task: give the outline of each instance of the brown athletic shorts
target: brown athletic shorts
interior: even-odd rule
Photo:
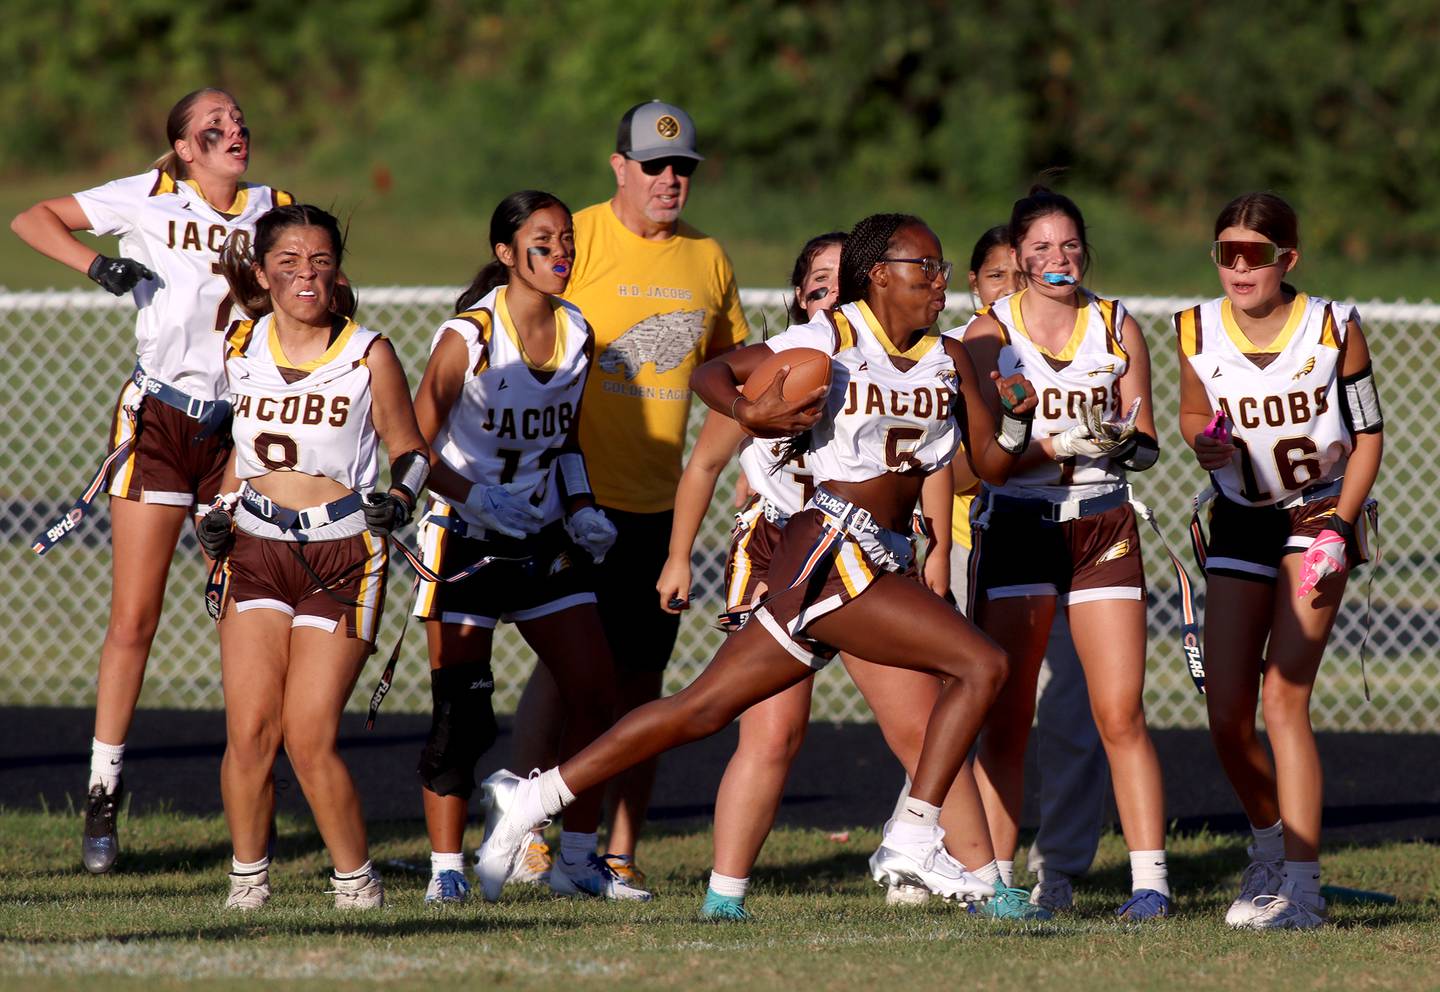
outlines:
[[[594,568],[590,555],[573,544],[558,521],[525,539],[498,538],[483,541],[461,536],[441,524],[441,520],[455,520],[452,508],[436,503],[422,521],[418,534],[422,559],[431,569],[443,576],[454,575],[489,554],[505,560],[495,560],[464,579],[451,583],[420,582],[413,614],[423,619],[492,629],[502,620],[511,622],[537,619],[581,604],[596,604]]]
[[[1146,588],[1139,533],[1134,510],[1126,503],[1097,514],[1059,523],[1048,521],[1031,512],[993,507],[985,527],[974,527],[971,562],[972,602],[979,602],[978,595],[990,600],[1031,596],[1054,596],[1064,605],[1100,600],[1145,600]]]
[[[1232,501],[1218,493],[1211,505],[1205,569],[1206,573],[1270,584],[1276,581],[1281,559],[1286,555],[1304,552],[1328,525],[1338,503],[1338,495],[1324,497],[1288,508],[1277,506],[1250,507]],[[1348,567],[1354,569],[1368,560],[1363,548],[1347,550]]]
[[[752,616],[798,661],[817,670],[824,667],[840,649],[805,635],[808,624],[836,610],[865,592],[886,571],[914,575],[913,553],[896,568],[887,568],[861,546],[861,541],[847,530],[838,534],[826,526],[830,519],[820,509],[808,508],[790,517],[770,560],[767,598]],[[809,572],[803,580],[787,589],[783,588],[804,572]],[[900,544],[908,545],[907,535],[894,535]]]
[[[388,540],[366,531],[353,536],[326,541],[295,542],[263,539],[238,530],[235,544],[225,563],[229,578],[226,609],[242,613],[257,609],[271,609],[289,615],[292,627],[313,627],[332,632],[343,625],[347,636],[375,644],[386,593]]]
[[[782,528],[768,518],[765,512],[767,501],[756,495],[736,516],[736,522],[731,533],[725,568],[725,599],[727,612],[742,610],[753,604],[759,584],[767,583],[769,565],[782,535]]]
[[[110,430],[108,451],[113,451],[129,437],[135,439],[125,458],[113,466],[108,492],[113,498],[184,507],[207,506],[217,494],[232,446],[228,428],[196,441],[203,427],[197,420],[143,392],[133,381],[127,381],[115,406]]]

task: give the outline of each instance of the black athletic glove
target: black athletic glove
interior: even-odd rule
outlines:
[[[228,554],[235,542],[233,515],[221,506],[210,510],[199,522],[196,528],[197,538],[206,555],[213,560],[218,560]]]
[[[133,289],[135,285],[143,279],[152,279],[157,278],[154,272],[140,262],[127,258],[111,258],[98,254],[89,267],[86,275],[113,295],[121,296]]]
[[[402,498],[392,493],[387,492],[383,494],[371,493],[364,498],[363,511],[368,529],[372,532],[386,537],[393,531],[404,527],[411,519],[413,507]]]

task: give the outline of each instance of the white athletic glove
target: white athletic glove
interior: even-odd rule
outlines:
[[[1079,455],[1092,457],[1115,456],[1130,450],[1135,433],[1141,399],[1136,397],[1123,419],[1118,421],[1107,421],[1098,407],[1089,407],[1084,421],[1051,438],[1055,460],[1060,461]]]
[[[515,538],[522,538],[535,534],[541,529],[544,515],[539,507],[530,502],[533,484],[513,482],[508,484],[488,486],[477,484],[473,486],[464,505],[466,515],[487,530]]]
[[[603,512],[593,507],[582,507],[569,517],[564,524],[567,533],[575,544],[590,554],[597,564],[601,563],[616,541],[617,531],[613,523],[609,521]]]
[[[1324,577],[1337,573],[1344,574],[1348,568],[1346,555],[1347,539],[1335,529],[1327,528],[1320,533],[1303,555],[1301,569],[1300,583],[1297,589],[1297,598],[1302,598],[1309,594]]]

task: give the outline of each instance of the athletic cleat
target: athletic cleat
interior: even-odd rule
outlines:
[[[424,897],[424,904],[428,906],[440,906],[467,902],[471,888],[461,871],[450,869],[431,875]]]
[[[548,884],[553,861],[550,849],[544,840],[538,835],[533,833],[521,860],[507,880],[508,883],[523,884]]]
[[[82,862],[87,871],[93,874],[105,874],[113,869],[119,853],[117,826],[118,811],[123,795],[123,781],[119,781],[113,793],[107,793],[102,784],[97,783],[89,790],[84,826],[82,850]]]
[[[1005,886],[1001,883],[994,886],[995,894],[981,904],[978,913],[995,919],[1040,921],[1053,919],[1053,915],[1051,911],[1030,901],[1030,893],[1022,888]]]
[[[646,874],[636,866],[632,855],[616,854],[607,852],[601,856],[615,874],[621,878],[628,884],[639,889],[645,888],[646,880]]]
[[[702,919],[715,922],[749,922],[753,916],[745,909],[743,897],[724,896],[708,889],[700,913]]]
[[[943,898],[974,902],[994,895],[995,888],[964,869],[943,847],[944,829],[934,826],[931,837],[926,841],[915,843],[897,842],[889,833],[868,861],[872,877],[879,884],[920,886]]]
[[[1327,910],[1324,898],[1317,896],[1318,902],[1311,903],[1301,898],[1289,882],[1282,885],[1277,895],[1261,895],[1255,898],[1254,905],[1259,912],[1243,925],[1244,929],[1262,930],[1273,929],[1310,929],[1322,927],[1327,921]]]
[[[650,901],[652,894],[623,880],[604,859],[594,854],[589,855],[584,863],[570,863],[561,854],[552,864],[549,881],[551,890],[557,894],[570,896],[581,895],[620,901]]]
[[[268,870],[263,869],[254,873],[240,874],[232,873],[228,874],[229,890],[224,909],[229,910],[251,911],[260,909],[270,900],[271,892],[268,877]]]
[[[521,862],[528,848],[533,829],[545,823],[537,782],[539,776],[523,779],[502,768],[482,782],[483,800],[488,804],[487,823],[489,827],[477,857],[475,872],[481,886],[483,896],[488,903],[497,901],[507,880]],[[554,870],[552,866],[552,888],[554,883]]]
[[[1073,889],[1070,876],[1046,872],[1047,876],[1039,881],[1031,891],[1029,897],[1030,904],[1048,911],[1052,914],[1070,911],[1073,907]]]
[[[1255,902],[1260,896],[1272,897],[1278,894],[1283,883],[1283,860],[1264,861],[1252,860],[1242,872],[1240,893],[1228,909],[1225,918],[1226,925],[1237,928],[1244,927],[1263,911]]]
[[[1170,899],[1155,889],[1141,889],[1133,892],[1130,898],[1116,910],[1116,916],[1126,921],[1133,922],[1164,918],[1170,916]]]
[[[351,878],[340,878],[332,873],[330,880],[332,887],[328,892],[335,896],[335,909],[346,910],[375,909],[384,906],[384,892],[380,876],[377,870],[372,867],[366,874]]]
[[[930,893],[925,887],[908,884],[888,885],[886,885],[885,905],[922,905],[929,901]]]

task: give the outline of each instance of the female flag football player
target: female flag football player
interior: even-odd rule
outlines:
[[[1365,561],[1361,518],[1381,463],[1383,421],[1364,332],[1354,308],[1298,292],[1283,279],[1299,262],[1298,220],[1291,206],[1273,193],[1250,193],[1228,203],[1216,218],[1213,254],[1224,296],[1176,314],[1181,382],[1179,417],[1182,435],[1211,476],[1214,498],[1204,556],[1208,590],[1205,623],[1206,695],[1212,741],[1255,834],[1239,894],[1225,916],[1231,926],[1258,929],[1318,927],[1326,918],[1318,861],[1323,776],[1309,715],[1309,699],[1350,570]],[[1256,735],[1257,694],[1263,709],[1274,762]]]
[[[580,403],[593,354],[594,336],[577,307],[561,299],[575,258],[571,211],[552,194],[527,189],[502,199],[491,218],[490,239],[495,256],[457,301],[458,314],[438,329],[415,403],[421,429],[436,451],[431,504],[420,529],[424,560],[445,576],[493,557],[493,561],[455,584],[421,583],[414,614],[427,621],[433,705],[431,730],[418,763],[433,863],[426,903],[460,902],[468,897],[461,845],[476,763],[495,738],[491,660],[493,630],[500,620],[512,621],[554,677],[565,707],[561,753],[571,755],[610,725],[614,671],[596,604],[594,569],[615,542],[616,530],[594,503],[577,437]],[[649,893],[625,883],[595,852],[603,792],[591,789],[567,813],[560,851],[548,874],[557,893],[648,900]]]
[[[1010,245],[1027,286],[996,303],[971,325],[964,338],[979,374],[1026,372],[1039,390],[1035,435],[1007,482],[987,485],[975,517],[971,599],[978,624],[1004,646],[1013,661],[1009,678],[986,722],[976,768],[997,853],[1003,859],[1014,858],[1023,792],[1024,755],[1035,707],[1037,677],[1057,607],[1063,607],[1088,684],[1090,703],[1114,776],[1116,802],[1132,864],[1132,896],[1116,912],[1129,920],[1166,916],[1170,910],[1160,766],[1145,723],[1142,701],[1146,650],[1145,586],[1137,523],[1124,473],[1151,467],[1158,457],[1151,406],[1149,353],[1138,326],[1117,301],[1102,300],[1080,286],[1089,262],[1083,217],[1071,199],[1038,186],[1013,206]]]
[[[221,261],[237,303],[252,319],[236,321],[226,335],[225,368],[233,411],[234,448],[217,502],[199,523],[199,538],[208,555],[222,563],[224,580],[216,594],[228,741],[221,769],[222,796],[234,850],[227,909],[256,910],[270,898],[267,845],[274,809],[273,765],[282,742],[334,865],[331,883],[337,909],[371,908],[383,905],[382,883],[369,858],[359,796],[336,747],[341,713],[375,640],[384,603],[389,532],[407,523],[428,474],[428,451],[415,420],[404,371],[386,338],[331,310],[344,243],[336,218],[314,206],[292,205],[269,211],[256,224],[253,249],[232,238]],[[377,441],[391,454],[391,488],[378,494]]]
[[[697,369],[691,383],[708,405],[733,417],[755,436],[797,435],[814,427],[813,449],[805,456],[819,486],[803,510],[791,517],[771,558],[770,575],[779,576],[748,622],[728,639],[709,667],[681,693],[636,709],[571,760],[524,781],[512,775],[495,790],[500,817],[486,837],[477,869],[487,898],[494,899],[534,826],[629,765],[674,746],[712,734],[753,705],[801,682],[841,649],[881,665],[920,670],[946,679],[933,704],[910,798],[890,826],[872,867],[877,877],[925,886],[946,897],[973,901],[993,894],[993,887],[963,869],[945,850],[938,816],[1008,666],[1004,654],[939,596],[901,573],[911,565],[909,520],[927,474],[946,471],[963,426],[968,426],[967,453],[982,477],[1002,482],[1026,444],[1034,394],[1022,376],[994,377],[1014,408],[1002,413],[999,434],[963,346],[941,338],[931,327],[944,307],[949,268],[935,234],[917,217],[878,214],[859,223],[842,249],[840,309],[763,344],[728,354]],[[783,398],[784,371],[752,400],[738,388],[772,353],[797,347],[817,348],[835,357],[830,391],[821,386],[791,401]]]
[[[232,301],[217,263],[222,245],[231,237],[250,238],[257,219],[273,207],[293,202],[288,192],[241,181],[250,160],[250,132],[240,107],[226,91],[206,88],[186,95],[171,109],[166,124],[167,151],[149,171],[68,196],[42,201],[15,217],[11,228],[32,248],[88,276],[116,297],[130,292],[137,307],[138,360],[114,407],[107,462],[67,519],[78,520],[103,484],[111,497],[112,553],[111,612],[100,656],[82,860],[89,872],[112,870],[119,853],[116,819],[121,801],[123,754],[164,600],[167,575],[181,528],[196,506],[207,505],[216,493],[230,448],[221,337],[231,318]],[[78,231],[119,238],[119,257],[102,256],[73,236]],[[69,531],[53,528],[34,548],[41,554]]]

